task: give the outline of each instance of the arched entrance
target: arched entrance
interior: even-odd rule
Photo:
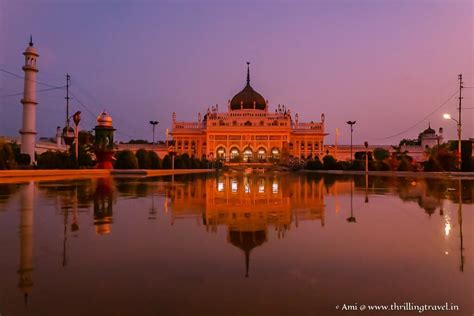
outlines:
[[[280,150],[278,148],[274,147],[271,152],[272,158],[272,159],[277,160],[281,159],[280,158]]]
[[[250,147],[246,147],[248,148],[244,149],[243,154],[243,161],[245,162],[249,162],[251,161],[253,157],[253,153],[251,148]]]
[[[240,152],[238,148],[237,147],[233,147],[232,149],[231,147],[230,154],[230,160],[233,162],[238,162],[240,158]]]
[[[216,154],[216,158],[219,159],[225,159],[225,153],[226,155],[225,148],[223,147],[219,147],[218,149],[217,147]]]
[[[262,147],[260,147],[257,151],[257,158],[260,162],[261,161],[266,159],[266,149]]]

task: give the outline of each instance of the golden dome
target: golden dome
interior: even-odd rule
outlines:
[[[97,118],[98,127],[99,126],[105,126],[112,127],[112,120],[111,116],[108,115],[106,111],[103,111]]]

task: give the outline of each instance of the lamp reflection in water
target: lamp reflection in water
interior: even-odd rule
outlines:
[[[33,267],[33,235],[34,213],[33,205],[35,188],[34,180],[30,182],[22,187],[20,193],[20,224],[19,228],[20,242],[20,262],[18,271],[19,277],[19,289],[23,292],[24,296],[25,305],[27,305],[28,296],[31,292],[33,285],[32,277]]]
[[[350,223],[356,223],[356,219],[354,215],[353,214],[353,187],[354,181],[353,183],[353,178],[351,178],[350,191],[350,218],[349,216],[346,220]]]
[[[463,237],[463,232],[462,227],[463,223],[462,214],[462,181],[460,178],[458,181],[459,192],[458,209],[458,221],[460,233],[460,271],[464,273],[464,256]]]

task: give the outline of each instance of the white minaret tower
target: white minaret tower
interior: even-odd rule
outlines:
[[[35,156],[36,126],[36,105],[38,104],[36,101],[36,76],[38,71],[36,64],[38,54],[33,46],[32,37],[30,37],[29,45],[23,54],[25,57],[25,63],[22,69],[25,73],[24,80],[24,93],[21,102],[23,106],[22,127],[20,131],[21,137],[21,153],[30,155],[31,159],[31,163],[35,163]]]

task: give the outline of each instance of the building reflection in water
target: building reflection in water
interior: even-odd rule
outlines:
[[[35,186],[34,181],[31,181],[27,184],[23,185],[20,191],[20,225],[19,229],[20,239],[20,262],[18,271],[19,277],[19,287],[24,295],[25,305],[27,304],[28,295],[30,294],[33,284],[32,277],[33,269],[33,235],[34,213],[34,200]]]
[[[96,229],[96,233],[100,235],[109,234],[111,231],[111,225],[113,222],[113,206],[114,202],[113,189],[113,179],[109,177],[107,178],[101,178],[97,180],[96,187],[93,198],[94,208],[94,224]]]
[[[283,238],[290,229],[293,223],[297,228],[300,221],[309,220],[319,220],[324,227],[324,206],[323,181],[308,181],[302,178],[297,181],[289,181],[287,174],[256,174],[248,175],[227,173],[205,180],[198,180],[185,186],[173,186],[170,196],[173,208],[172,222],[177,219],[195,216],[201,216],[207,231],[216,232],[219,225],[227,227],[227,241],[243,251],[245,259],[245,276],[249,276],[250,255],[253,249],[265,243],[268,239],[268,229],[274,229],[278,238]]]
[[[39,188],[42,198],[54,200],[64,219],[63,265],[66,265],[67,235],[69,226],[72,233],[79,230],[78,210],[89,212],[93,205],[95,232],[100,235],[111,233],[115,196],[119,194],[137,197],[150,197],[149,188],[156,188],[156,192],[164,197],[164,213],[170,213],[171,223],[182,218],[194,218],[204,225],[207,232],[216,233],[219,227],[224,227],[227,232],[227,241],[241,250],[245,261],[245,277],[249,276],[251,252],[271,239],[270,233],[274,232],[277,238],[284,238],[293,227],[297,227],[301,221],[319,221],[322,227],[325,223],[325,191],[334,197],[334,205],[338,214],[339,203],[338,198],[350,195],[351,213],[348,222],[355,222],[353,203],[353,195],[365,190],[365,197],[374,194],[394,194],[403,200],[416,202],[431,217],[439,207],[439,213],[443,218],[439,233],[447,240],[455,235],[459,235],[459,271],[464,272],[465,267],[463,229],[463,203],[472,204],[473,200],[472,181],[451,180],[447,181],[420,179],[414,180],[371,177],[361,181],[356,178],[347,178],[332,180],[319,176],[284,174],[259,174],[223,173],[210,178],[192,177],[183,182],[156,182],[152,179],[131,180],[125,180],[119,187],[119,180],[108,177],[86,181],[74,181],[65,183],[45,182],[29,182],[18,186],[20,201],[20,215],[19,232],[20,246],[18,275],[20,280],[18,286],[24,296],[26,303],[33,286],[33,232],[35,188]],[[458,206],[457,214],[443,205],[445,199],[449,199]],[[147,218],[156,218],[155,201],[152,193],[151,198],[151,208]],[[72,223],[67,222],[72,209]]]

